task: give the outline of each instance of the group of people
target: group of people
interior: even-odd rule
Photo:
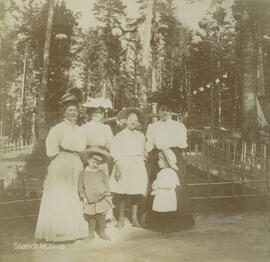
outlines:
[[[147,125],[147,119],[143,112],[136,108],[127,108],[118,113],[117,119],[123,129],[114,135],[109,125],[104,125],[102,121],[104,110],[101,106],[90,107],[84,103],[91,120],[80,127],[76,123],[79,112],[80,95],[78,89],[73,88],[67,91],[60,101],[63,114],[63,121],[52,128],[49,132],[46,142],[46,151],[51,160],[45,182],[35,234],[36,239],[44,241],[58,242],[73,241],[83,239],[91,240],[95,237],[96,225],[99,237],[105,240],[111,240],[105,230],[107,219],[116,219],[116,226],[120,231],[125,225],[126,206],[131,208],[131,226],[149,228],[154,230],[177,231],[194,225],[194,221],[190,206],[186,188],[186,174],[182,151],[187,145],[187,132],[185,126],[181,123],[171,119],[170,101],[165,96],[158,106],[158,114],[159,120]]]

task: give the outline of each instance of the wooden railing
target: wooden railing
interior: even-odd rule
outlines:
[[[269,188],[270,164],[270,150],[269,145],[258,142],[247,141],[240,138],[217,131],[209,130],[189,130],[188,141],[189,146],[185,151],[184,156],[188,165],[192,167],[199,175],[190,181],[188,181],[188,186],[190,190],[190,199],[213,199],[266,196],[270,192]],[[38,212],[40,199],[40,195],[33,196],[29,198],[24,196],[23,200],[17,198],[12,200],[8,198],[0,203],[1,213],[0,220],[32,216],[36,216]]]
[[[269,181],[270,171],[269,167],[270,153],[269,145],[261,142],[248,141],[232,134],[225,133],[221,131],[212,130],[204,131],[195,131],[190,132],[189,148],[186,150],[185,157],[188,164],[202,171],[205,176],[203,183],[197,183],[198,186],[204,186],[208,187],[208,193],[206,197],[205,194],[202,198],[234,197],[267,195],[269,192]],[[218,185],[228,185],[230,190],[227,190],[227,195],[224,195],[223,188],[221,194],[213,196],[212,187]],[[191,184],[190,186],[195,186],[195,184]]]
[[[6,137],[2,137],[0,141],[0,155],[5,155],[11,153],[15,153],[26,152],[31,153],[33,148],[33,146],[32,141],[28,141],[21,138],[15,139],[11,139]]]

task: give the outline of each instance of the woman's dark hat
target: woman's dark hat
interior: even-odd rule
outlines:
[[[110,154],[107,151],[97,147],[90,147],[84,151],[80,152],[80,156],[81,156],[83,162],[86,163],[87,163],[87,159],[91,156],[96,155],[100,156],[102,159],[101,164],[102,164],[109,161],[111,158]]]
[[[139,123],[144,127],[147,121],[145,114],[139,109],[134,107],[130,107],[122,110],[117,114],[116,119],[117,117],[117,122],[121,122],[121,120],[126,119],[128,118],[129,114],[134,113],[137,115]]]
[[[60,104],[61,105],[62,105],[68,102],[72,102],[77,103],[81,102],[83,97],[83,93],[82,93],[81,89],[75,87],[73,88],[69,88],[66,92],[61,98],[59,102]]]
[[[160,105],[166,105],[172,109],[174,109],[177,105],[182,104],[185,99],[183,95],[179,90],[173,89],[167,89],[165,90],[159,90],[151,93],[148,97],[148,101],[152,103],[157,103]]]

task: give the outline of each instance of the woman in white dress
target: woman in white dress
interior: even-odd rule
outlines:
[[[81,127],[83,133],[86,139],[86,146],[89,147],[99,147],[105,149],[109,151],[110,150],[111,142],[112,144],[113,135],[112,131],[109,125],[104,124],[101,122],[103,118],[104,114],[104,108],[100,107],[87,107],[87,104],[83,105],[87,108],[87,112],[91,120],[85,124]]]
[[[183,157],[182,150],[187,147],[187,131],[185,125],[171,119],[172,111],[172,105],[176,103],[174,99],[166,95],[161,94],[160,97],[154,97],[159,100],[151,102],[158,102],[158,111],[159,121],[153,123],[148,126],[146,134],[147,139],[146,148],[149,155],[149,164],[151,168],[150,175],[150,182],[154,181],[159,170],[158,163],[158,153],[167,149],[171,149],[177,160],[176,164],[178,168],[177,174],[182,185],[180,191],[180,187],[176,187],[177,199],[177,203],[182,203],[177,206],[177,213],[175,223],[175,230],[181,230],[194,225],[194,219],[191,211],[187,189],[186,184],[186,176],[185,163]],[[150,202],[149,210],[151,205],[151,198],[149,198]]]
[[[126,201],[129,200],[131,205],[132,217],[132,225],[135,226],[140,227],[137,214],[139,199],[144,195],[146,195],[148,183],[148,178],[144,160],[146,156],[145,146],[146,140],[144,135],[140,131],[136,130],[139,122],[144,122],[144,118],[142,113],[140,110],[133,108],[128,108],[121,111],[118,116],[123,115],[126,120],[127,127],[118,133],[113,140],[111,150],[111,154],[115,162],[115,164],[110,181],[111,192],[115,194],[119,204],[119,215],[117,227],[121,229],[124,225],[124,212]]]
[[[78,152],[85,149],[85,140],[82,135],[79,126],[75,125],[78,114],[78,91],[75,89],[70,89],[63,97],[61,103],[63,110],[64,120],[52,128],[49,132],[46,142],[46,147],[47,155],[52,159],[48,169],[48,173],[44,183],[44,189],[40,207],[38,219],[35,234],[35,238],[39,240],[57,242],[73,241],[84,238],[88,236],[88,226],[83,216],[83,211],[77,190],[78,186],[78,179],[80,172],[84,169]]]

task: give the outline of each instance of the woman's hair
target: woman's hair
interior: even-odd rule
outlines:
[[[104,113],[105,111],[106,110],[102,107],[94,108],[90,107],[92,108],[87,108],[86,111],[88,116],[92,116],[93,113],[98,113],[96,112]]]
[[[74,101],[68,101],[60,105],[60,110],[62,117],[66,111],[68,107],[73,106],[75,106],[79,111],[79,106],[78,102]]]
[[[128,114],[127,112],[126,119],[128,119],[131,115],[135,114],[133,115],[137,115],[136,116],[139,121],[139,117],[137,113],[135,112],[129,112]]]
[[[172,105],[168,103],[164,103],[166,102],[162,103],[159,103],[157,106],[157,108],[158,112],[160,108],[164,106],[166,106],[169,110],[169,112],[172,112]]]

